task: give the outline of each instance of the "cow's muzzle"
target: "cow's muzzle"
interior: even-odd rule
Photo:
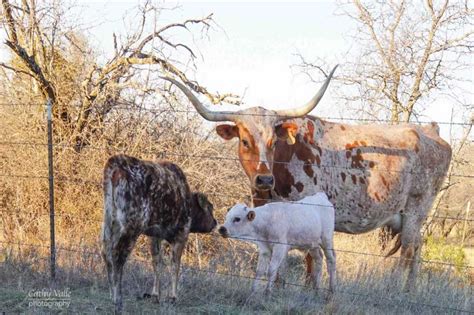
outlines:
[[[229,237],[228,231],[227,230],[224,226],[220,226],[218,230],[218,232],[221,236],[225,238]]]
[[[274,186],[274,179],[273,175],[257,175],[255,178],[255,188],[257,188],[259,190],[269,190],[273,188]]]

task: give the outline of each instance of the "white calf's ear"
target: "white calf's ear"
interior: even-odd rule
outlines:
[[[249,211],[247,215],[247,219],[250,221],[253,221],[255,219],[256,215],[255,211],[251,210],[252,211]]]

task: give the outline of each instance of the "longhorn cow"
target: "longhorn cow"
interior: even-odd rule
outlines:
[[[401,247],[400,265],[409,270],[407,290],[413,287],[417,272],[422,242],[420,230],[446,173],[451,159],[451,148],[439,135],[439,127],[434,123],[423,126],[412,124],[400,124],[396,125],[378,124],[352,125],[330,122],[307,114],[314,109],[324,95],[337,65],[329,75],[317,94],[305,105],[299,108],[280,110],[270,110],[260,107],[254,107],[233,112],[225,111],[212,111],[206,108],[186,86],[172,78],[164,78],[178,87],[191,102],[202,117],[210,121],[230,121],[235,124],[223,124],[216,127],[217,134],[225,140],[239,138],[238,152],[240,162],[251,183],[253,202],[257,206],[272,200],[288,200],[295,201],[324,190],[336,210],[335,231],[353,234],[360,234],[382,227],[388,227],[394,236],[398,235],[396,243],[387,255],[393,255]]]

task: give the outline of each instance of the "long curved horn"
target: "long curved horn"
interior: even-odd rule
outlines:
[[[170,82],[177,86],[186,96],[196,109],[199,114],[205,119],[209,121],[235,121],[236,117],[236,113],[229,111],[211,111],[207,109],[189,89],[184,85],[178,81],[172,78],[160,76],[161,78]]]
[[[332,70],[328,76],[326,80],[318,92],[308,103],[303,106],[299,108],[293,109],[280,110],[276,111],[279,116],[282,116],[282,118],[300,117],[307,114],[316,107],[316,106],[322,98],[327,88],[338,65],[336,65]]]

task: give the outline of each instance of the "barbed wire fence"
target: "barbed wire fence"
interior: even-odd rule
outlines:
[[[66,252],[85,253],[101,258],[98,248],[86,248],[82,246],[78,248],[66,247],[56,243],[55,234],[55,218],[72,218],[73,215],[64,211],[56,212],[54,201],[55,181],[67,183],[73,185],[91,185],[101,190],[102,182],[95,180],[87,180],[80,178],[75,178],[54,171],[53,159],[54,147],[74,149],[74,145],[69,144],[53,143],[53,130],[51,101],[44,104],[0,103],[0,107],[13,107],[22,106],[26,107],[37,106],[45,107],[47,127],[47,142],[23,141],[0,141],[0,146],[32,146],[46,147],[48,151],[48,174],[41,175],[0,173],[0,177],[15,180],[48,180],[49,198],[48,202],[49,208],[49,213],[40,215],[49,216],[50,237],[50,245],[28,244],[30,243],[0,241],[0,244],[22,247],[48,248],[50,253],[48,257],[40,257],[38,258],[49,262],[51,280],[54,281],[56,277],[56,263],[57,253],[62,251]],[[234,157],[184,154],[163,151],[161,152],[152,151],[148,152],[163,158],[177,156],[198,159],[241,161]],[[267,280],[238,274],[224,273],[218,271],[187,266],[183,268],[192,272],[216,274],[231,277],[238,277],[253,280]],[[435,309],[465,313],[474,313],[474,310],[455,308],[445,306],[421,303],[416,301],[408,301],[409,304],[416,304]],[[333,251],[358,256],[365,256],[394,259],[398,257],[388,257],[384,255],[350,250],[334,247]],[[455,217],[447,215],[429,215],[428,218],[467,222],[474,222],[474,218],[467,217],[467,212],[465,218]],[[357,118],[319,117],[324,119],[363,122],[391,122],[382,120]],[[420,259],[421,264],[433,264],[451,268],[460,267],[457,265],[442,261],[427,260]],[[148,108],[147,111],[160,113],[167,112],[198,113],[194,110],[157,110]],[[459,122],[442,122],[435,122],[442,125],[468,126],[473,123]],[[110,152],[108,147],[87,146],[87,149],[101,151],[105,153]],[[474,174],[451,174],[452,177],[470,179],[474,178]],[[252,242],[265,242],[276,243],[271,241],[245,238],[232,238],[238,240]],[[80,218],[80,219],[101,224],[102,220],[98,218]],[[113,110],[134,110],[127,106],[115,106]],[[322,168],[338,168],[353,169],[332,165],[317,165]],[[345,290],[342,294],[367,296],[363,294]],[[14,214],[17,212],[4,209],[0,209],[1,214]],[[308,286],[295,283],[285,283],[291,286],[309,288]],[[473,270],[474,266],[470,265],[462,265],[462,269]],[[379,169],[378,171],[390,173],[399,171]],[[219,235],[209,234],[208,237],[221,239]],[[135,258],[129,258],[140,262],[146,262],[146,260]],[[295,244],[275,242],[293,247]],[[301,165],[315,165],[317,163],[302,163]],[[387,303],[397,303],[397,301],[388,299]],[[427,121],[417,121],[421,124],[432,123]],[[280,162],[276,161],[273,163],[281,163],[288,164],[292,162]],[[365,172],[370,170],[360,169],[356,171]],[[224,195],[215,192],[209,195]],[[293,203],[307,204],[295,200]],[[233,194],[229,192],[224,196],[228,197]],[[410,171],[415,174],[420,171]],[[238,198],[242,196],[233,195]]]

